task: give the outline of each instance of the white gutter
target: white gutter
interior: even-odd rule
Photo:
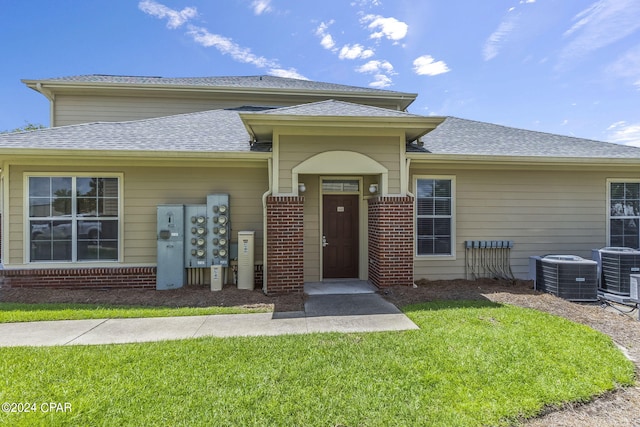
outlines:
[[[514,164],[521,165],[525,164],[534,165],[554,165],[552,166],[564,165],[568,166],[573,165],[603,166],[610,165],[636,165],[640,162],[640,158],[610,157],[556,157],[534,156],[515,156],[481,155],[455,154],[412,153],[406,153],[407,158],[412,160],[420,164],[457,163],[459,165],[467,164],[476,165],[505,165]]]
[[[272,194],[272,158],[268,158],[268,190],[262,195],[263,215],[263,285],[262,290],[265,295],[267,294],[267,205],[266,198]]]

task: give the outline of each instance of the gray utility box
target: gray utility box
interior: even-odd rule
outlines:
[[[548,255],[543,257],[530,257],[530,272],[534,277],[536,289],[542,291],[550,293],[562,298],[573,301],[597,301],[597,261],[587,260],[575,255]]]
[[[178,288],[182,287],[186,281],[184,258],[184,205],[159,205],[157,208],[157,263],[156,290],[164,290]]]
[[[230,217],[230,203],[228,194],[212,194],[207,196],[207,214],[209,218],[209,228],[208,240],[210,244],[210,254],[208,255],[209,265],[219,265],[223,267],[228,267],[229,263],[231,232]]]
[[[185,250],[184,255],[186,268],[205,268],[209,266],[208,259],[210,250],[207,243],[209,231],[208,226],[207,206],[203,204],[201,205],[185,205]]]
[[[632,248],[622,247],[606,247],[601,249],[592,250],[592,258],[598,262],[600,289],[607,293],[623,296],[630,296],[630,274],[640,274],[640,251]]]

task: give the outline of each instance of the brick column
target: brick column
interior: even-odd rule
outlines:
[[[267,200],[267,294],[288,293],[304,292],[303,255],[303,207],[304,197],[288,196],[269,196]]]
[[[378,287],[386,287],[396,285],[413,285],[413,258],[414,236],[413,201],[412,197],[391,197],[383,196],[369,200],[368,212],[369,262],[368,269],[370,282]]]

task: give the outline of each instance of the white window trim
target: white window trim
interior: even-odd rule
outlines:
[[[124,174],[111,172],[24,172],[23,177],[23,260],[25,265],[37,266],[38,268],[57,267],[65,265],[81,265],[82,267],[101,266],[122,263],[124,227],[123,212],[124,197],[123,188]],[[29,227],[29,177],[68,177],[77,178],[79,177],[118,178],[118,254],[116,260],[87,260],[65,261],[30,261],[30,247],[31,237]],[[72,254],[76,253],[77,241],[74,240]]]
[[[414,210],[413,214],[414,226],[414,260],[456,260],[456,214],[457,198],[456,187],[456,176],[452,175],[413,175],[412,181],[414,196]],[[417,189],[418,187],[417,182],[421,179],[446,180],[451,180],[451,199],[452,203],[451,208],[451,254],[418,254],[418,219],[417,208],[418,198]]]
[[[605,203],[606,217],[606,246],[610,246],[611,242],[611,213],[610,209],[611,205],[611,184],[616,183],[640,183],[640,179],[628,178],[606,178],[606,199]]]

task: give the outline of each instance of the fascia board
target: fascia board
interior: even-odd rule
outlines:
[[[427,153],[406,153],[406,157],[411,159],[412,164],[428,164],[449,163],[466,164],[489,165],[503,164],[522,165],[532,165],[573,166],[580,165],[589,166],[640,165],[640,158],[622,158],[574,157],[556,157],[534,156],[506,156],[472,155],[439,154]]]
[[[336,97],[340,98],[392,100],[400,104],[405,109],[418,97],[417,93],[394,92],[388,93],[378,93],[351,91],[339,91],[309,90],[274,88],[253,88],[247,87],[213,86],[174,85],[162,84],[144,85],[125,83],[81,82],[72,82],[53,80],[36,80],[22,79],[23,83],[30,88],[40,92],[45,88],[51,93],[66,91],[93,89],[109,90],[189,92],[206,93],[215,93],[269,95],[294,95],[302,97],[316,97],[320,96],[331,98]]]
[[[48,158],[73,158],[78,159],[87,158],[92,159],[99,158],[103,159],[114,158],[123,158],[146,159],[152,160],[157,159],[187,159],[233,160],[265,160],[272,157],[272,152],[235,152],[231,151],[215,152],[171,151],[156,151],[110,150],[70,150],[66,149],[62,150],[48,149],[19,149],[0,149],[0,158],[6,159],[12,157],[41,157],[45,156]]]

